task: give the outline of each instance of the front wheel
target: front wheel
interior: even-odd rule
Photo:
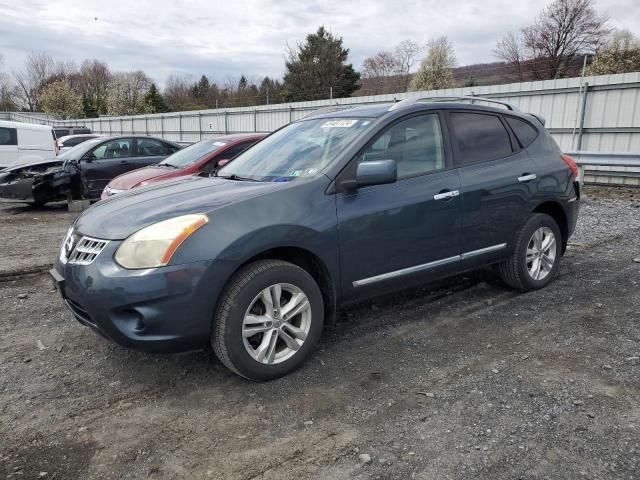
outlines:
[[[535,290],[544,287],[551,282],[559,267],[561,254],[562,238],[560,230],[556,222],[551,216],[544,214],[533,214],[520,231],[517,238],[515,248],[510,258],[498,265],[498,270],[503,281],[510,286],[525,291]]]
[[[303,364],[311,354],[320,337],[323,325],[324,313],[322,294],[313,277],[303,269],[293,264],[278,260],[260,260],[241,268],[232,278],[223,293],[215,315],[211,341],[216,354],[225,366],[248,379],[260,381],[273,379],[286,375]]]

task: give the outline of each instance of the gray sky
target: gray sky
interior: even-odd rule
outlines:
[[[148,0],[54,0],[0,0],[0,53],[5,59],[0,71],[8,72],[20,68],[25,56],[31,51],[46,51],[57,60],[72,60],[78,63],[87,58],[106,60],[113,70],[142,69],[162,85],[170,74],[191,74],[198,77],[203,73],[218,81],[244,74],[253,79],[265,74],[280,76],[284,69],[284,52],[287,44],[294,45],[322,24],[344,39],[345,46],[350,49],[350,60],[358,70],[366,57],[384,49],[391,49],[402,40],[409,38],[423,45],[432,37],[447,35],[454,45],[459,65],[494,61],[491,51],[501,34],[528,24],[548,1],[534,2],[527,0],[450,0],[445,2],[430,0],[316,0],[312,2],[301,0],[237,0],[230,2],[199,0],[184,1]],[[636,0],[596,0],[598,11],[609,15],[612,26],[628,29],[640,36],[640,2]]]

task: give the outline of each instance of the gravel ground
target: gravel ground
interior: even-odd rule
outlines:
[[[640,191],[588,189],[579,224],[554,284],[544,290],[521,295],[506,288],[487,270],[349,307],[333,330],[327,331],[314,357],[304,368],[283,379],[263,384],[249,383],[226,371],[210,352],[157,357],[130,351],[105,342],[71,318],[42,270],[54,255],[72,217],[59,207],[35,211],[21,207],[0,207],[0,244],[5,255],[0,275],[0,477],[60,479],[192,478],[267,479],[393,479],[542,478],[640,479],[640,263],[633,261],[640,256]]]

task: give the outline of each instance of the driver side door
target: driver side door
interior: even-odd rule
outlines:
[[[109,181],[119,175],[132,169],[131,164],[133,157],[133,138],[119,138],[102,143],[86,154],[81,161],[80,169],[83,187],[83,192],[86,198],[92,199],[100,197],[102,191]]]

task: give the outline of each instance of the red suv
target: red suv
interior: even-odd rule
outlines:
[[[175,178],[177,177],[210,173],[215,169],[224,165],[236,156],[266,136],[265,134],[239,134],[225,136],[200,141],[174,153],[159,163],[125,173],[111,180],[102,193],[101,198],[103,199],[130,189]]]

